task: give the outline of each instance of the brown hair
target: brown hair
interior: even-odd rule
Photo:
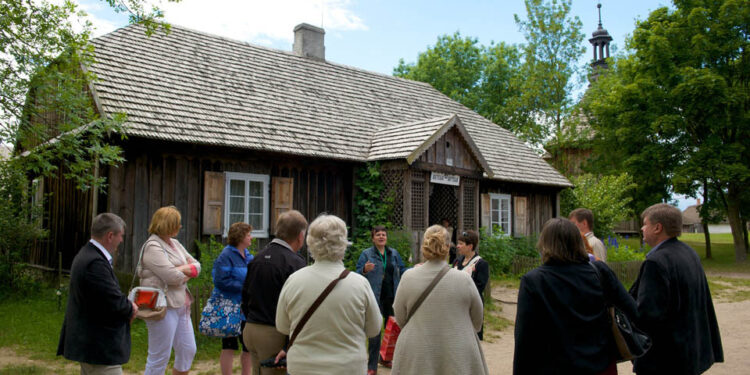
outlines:
[[[541,233],[537,246],[541,253],[542,261],[546,263],[551,260],[563,263],[586,263],[589,259],[584,246],[582,237],[577,227],[571,221],[561,218],[553,218],[546,222]]]
[[[252,226],[246,223],[242,222],[234,222],[230,227],[228,231],[227,239],[227,243],[235,248],[247,235],[247,234],[253,230]]]
[[[297,210],[289,210],[280,214],[276,222],[276,231],[275,236],[287,242],[294,241],[300,233],[307,228],[307,221],[303,215]]]
[[[478,251],[477,246],[479,241],[479,237],[476,231],[470,230],[465,230],[457,237],[457,241],[461,241],[468,245],[473,245],[473,251]]]
[[[423,238],[423,243],[421,249],[422,255],[426,260],[441,259],[446,259],[449,252],[448,239],[449,234],[443,226],[439,225],[433,225],[426,229]]]
[[[648,218],[650,223],[652,224],[661,223],[665,233],[670,237],[676,237],[681,235],[682,223],[682,212],[677,208],[665,203],[659,203],[646,208],[641,215],[643,220]]]
[[[593,231],[594,227],[594,218],[593,213],[591,210],[584,208],[578,208],[570,212],[569,218],[575,218],[579,222],[586,222],[589,230]]]
[[[377,232],[386,232],[387,235],[387,230],[385,226],[381,225],[375,225],[377,226],[373,226],[371,230],[371,238],[373,238]]]
[[[181,215],[178,209],[174,206],[167,206],[159,208],[153,215],[148,230],[149,234],[155,234],[159,236],[171,236],[179,230],[181,226]]]

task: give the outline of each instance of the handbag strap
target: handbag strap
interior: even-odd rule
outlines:
[[[156,241],[150,240],[152,241],[148,241],[144,242],[140,251],[139,258],[133,273],[133,278],[132,278],[130,286],[128,290],[132,290],[135,280],[138,275],[138,271],[143,255],[146,245],[150,242],[154,242],[159,243]],[[165,257],[168,257],[166,250],[160,243],[159,245],[163,250],[165,254]]]
[[[288,352],[295,340],[299,333],[312,315],[326,298],[334,288],[339,281],[347,277],[350,272],[349,270],[345,269],[338,277],[331,282],[327,286],[313,303],[302,318],[295,329],[290,338],[289,343],[286,350]]]
[[[447,273],[450,269],[449,265],[445,265],[435,277],[424,291],[416,301],[414,305],[407,316],[406,320],[401,328],[402,329],[407,325],[411,318],[421,305],[438,283]]]

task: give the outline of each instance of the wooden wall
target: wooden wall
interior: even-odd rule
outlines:
[[[560,190],[560,188],[523,184],[517,184],[488,180],[482,180],[480,184],[480,194],[497,193],[511,195],[511,218],[513,235],[527,235],[541,232],[542,227],[549,219],[557,216],[557,195]],[[517,197],[525,198],[526,204],[526,208],[525,233],[518,232],[519,226],[516,222],[516,216],[518,212],[516,208]],[[483,222],[479,225],[483,227],[488,224]],[[486,209],[482,206],[482,210]]]
[[[469,146],[463,138],[457,129],[453,128],[437,139],[434,144],[430,147],[412,164],[411,168],[419,170],[428,170],[465,176],[470,176],[481,177],[482,168],[471,153]]]
[[[205,241],[209,237],[202,234],[203,184],[205,171],[266,174],[275,177],[290,177],[294,179],[294,207],[311,220],[323,212],[338,215],[351,226],[352,178],[353,163],[294,157],[253,151],[175,144],[132,138],[123,145],[126,162],[119,167],[101,171],[108,177],[108,186],[100,195],[98,212],[110,211],[122,217],[127,225],[124,243],[115,259],[115,267],[122,272],[134,269],[140,247],[148,236],[147,230],[152,215],[160,206],[175,205],[182,214],[182,229],[176,238],[189,250],[195,252],[197,248],[195,241]],[[56,267],[57,251],[61,250],[64,254],[63,268],[68,269],[77,250],[88,240],[92,207],[90,197],[77,192],[71,184],[63,180],[59,185],[47,184],[51,189],[53,206],[48,209],[50,238],[37,252],[37,263]]]

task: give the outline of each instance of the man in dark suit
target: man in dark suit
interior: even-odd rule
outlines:
[[[72,263],[68,301],[57,353],[70,360],[80,362],[82,375],[122,375],[121,365],[129,361],[131,344],[130,325],[138,310],[137,306],[122,293],[111,264],[112,258],[123,239],[125,224],[121,218],[111,213],[103,213],[94,218],[91,228],[91,240],[79,250]]]
[[[682,216],[678,208],[665,204],[656,204],[646,209],[642,215],[644,225],[642,229],[644,241],[652,247],[641,267],[639,275],[630,291],[637,303],[638,318],[636,325],[650,335],[654,346],[642,357],[634,360],[634,371],[638,374],[701,374],[717,362],[723,362],[723,351],[716,317],[706,277],[698,256],[692,248],[675,238],[681,234]]]

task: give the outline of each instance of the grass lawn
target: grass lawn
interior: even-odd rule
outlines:
[[[18,353],[31,359],[44,361],[53,368],[60,368],[59,373],[67,373],[71,371],[61,369],[72,362],[56,355],[60,332],[65,311],[58,311],[56,297],[52,289],[45,289],[41,292],[31,296],[19,296],[7,298],[0,303],[0,316],[4,317],[3,327],[0,331],[0,347],[10,347]],[[145,323],[141,320],[136,319],[131,329],[132,346],[130,361],[122,367],[126,370],[136,372],[142,372],[145,367],[148,343],[148,337]],[[220,339],[206,337],[196,332],[197,353],[194,361],[207,360],[218,361],[221,348]],[[0,368],[0,374],[29,374],[43,373],[33,368],[11,367]]]

